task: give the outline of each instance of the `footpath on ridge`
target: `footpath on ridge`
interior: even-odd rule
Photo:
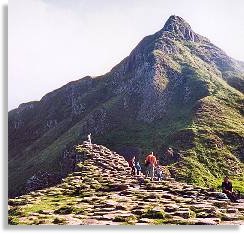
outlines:
[[[30,193],[13,199],[9,199],[9,224],[47,224],[92,225],[96,224],[107,225],[134,224],[138,225],[159,224],[203,224],[207,225],[226,224],[244,224],[244,200],[234,204],[228,200],[216,199],[218,192],[212,192],[205,188],[184,183],[178,182],[171,178],[167,178],[162,181],[151,181],[141,176],[132,176],[131,171],[124,157],[110,150],[103,146],[94,144],[90,145],[85,143],[75,147],[76,156],[80,162],[77,166],[76,171],[70,174],[58,185],[44,189],[31,192]]]

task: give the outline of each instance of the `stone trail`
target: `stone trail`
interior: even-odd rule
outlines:
[[[160,182],[156,181],[151,181],[141,176],[130,176],[131,170],[123,157],[101,145],[91,145],[85,144],[76,146],[76,151],[82,156],[82,160],[78,165],[78,170],[67,176],[59,185],[45,189],[39,190],[13,199],[9,199],[9,224],[41,224],[98,225],[108,225],[133,224],[137,225],[160,224],[194,224],[198,225],[235,224],[244,224],[244,201],[237,203],[233,203],[228,200],[222,200],[216,199],[217,192],[210,192],[208,189],[193,185],[178,182],[171,178],[165,180]]]

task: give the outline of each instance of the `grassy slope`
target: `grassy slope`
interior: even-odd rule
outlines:
[[[218,137],[218,133],[229,132],[233,132],[238,135],[243,139],[244,133],[243,117],[240,112],[242,108],[244,98],[243,94],[234,89],[221,79],[221,73],[216,69],[205,63],[197,57],[192,55],[188,47],[178,44],[181,49],[181,55],[174,58],[178,63],[176,64],[170,60],[170,66],[178,70],[180,65],[185,78],[187,77],[185,85],[191,88],[191,101],[184,105],[180,102],[175,101],[173,106],[170,110],[171,119],[165,119],[150,126],[143,124],[127,123],[109,134],[98,138],[98,142],[114,148],[118,148],[125,145],[130,146],[140,146],[144,155],[153,150],[162,157],[161,146],[171,145],[178,150],[184,155],[183,162],[177,163],[171,166],[174,170],[178,179],[185,180],[189,182],[207,186],[218,187],[222,178],[226,174],[231,175],[234,180],[234,187],[244,192],[243,164],[237,159],[238,155],[233,153],[233,148],[241,147],[240,143],[234,142],[230,144],[224,144],[222,139]],[[193,147],[188,147],[187,142],[183,143],[184,139],[177,140],[177,133],[185,132],[184,131],[194,132]],[[177,93],[178,97],[183,97],[181,86]],[[208,96],[199,99],[207,90]],[[198,106],[201,102],[201,110],[200,112]],[[156,52],[160,57],[160,51]]]
[[[183,164],[180,165],[178,176],[189,182],[216,187],[218,186],[220,179],[224,174],[237,175],[234,182],[234,186],[244,192],[243,165],[230,150],[235,144],[233,141],[230,145],[223,144],[223,140],[218,137],[218,132],[234,132],[243,138],[244,134],[243,116],[240,113],[243,104],[244,96],[239,92],[228,85],[221,79],[219,74],[207,64],[206,64],[191,54],[189,50],[182,47],[182,55],[194,69],[194,73],[188,72],[191,76],[191,80],[197,79],[198,81],[202,80],[208,87],[209,95],[201,99],[201,111],[192,112],[194,116],[191,123],[188,127],[192,129],[196,136],[194,140],[194,147],[188,150]],[[195,89],[196,93],[201,90]],[[241,145],[236,145],[235,147],[241,147]]]

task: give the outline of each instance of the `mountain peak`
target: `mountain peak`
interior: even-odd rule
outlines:
[[[180,17],[175,15],[171,15],[166,22],[164,26],[164,30],[169,31],[173,30],[175,26],[181,26],[181,27],[183,26],[187,28],[191,28],[190,26],[184,19]]]
[[[164,34],[168,34],[168,33],[172,34],[176,37],[180,39],[191,41],[200,41],[204,39],[206,39],[205,38],[195,33],[192,29],[190,25],[184,19],[180,17],[172,14],[166,22],[162,30]]]

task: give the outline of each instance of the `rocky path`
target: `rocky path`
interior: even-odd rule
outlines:
[[[9,224],[40,224],[99,225],[109,225],[132,224],[138,225],[159,224],[202,224],[206,225],[227,224],[244,224],[244,200],[234,204],[228,200],[220,200],[216,199],[216,192],[209,192],[207,189],[196,186],[178,182],[170,178],[160,182],[152,181],[139,176],[135,177],[130,176],[130,169],[123,157],[113,152],[102,146],[96,145],[88,146],[90,145],[77,145],[76,150],[78,154],[82,155],[83,160],[78,166],[79,170],[71,174],[60,184],[54,187],[44,189],[27,194],[14,199],[9,199]]]

